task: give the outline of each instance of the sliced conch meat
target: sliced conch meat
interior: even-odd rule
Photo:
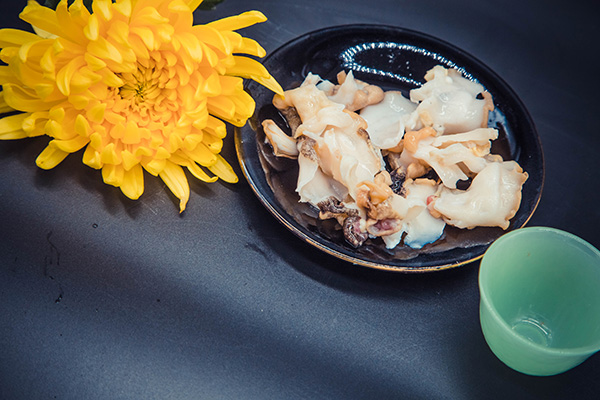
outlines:
[[[473,228],[480,226],[508,228],[512,217],[516,214],[521,202],[521,189],[529,175],[514,161],[507,161],[503,162],[491,162],[474,178],[469,188],[465,191],[453,189],[443,188],[437,198],[430,202],[431,209],[439,213],[448,224],[461,228]]]
[[[458,180],[467,180],[470,173],[478,173],[489,163],[484,157],[488,155],[491,148],[491,141],[498,137],[497,130],[490,128],[480,128],[464,133],[435,136],[435,131],[430,126],[417,131],[405,133],[404,150],[400,157],[400,163],[408,169],[411,164],[420,163],[432,167],[447,188],[455,188]]]
[[[403,137],[405,130],[414,130],[420,127],[420,122],[415,116],[416,104],[403,96],[401,92],[395,91],[388,91],[381,102],[376,104],[367,106],[360,111],[360,115],[368,124],[367,130],[373,145],[381,149],[391,149],[398,146]]]
[[[528,176],[515,161],[504,161],[501,155],[491,154],[491,143],[498,138],[498,130],[487,127],[489,112],[494,109],[491,96],[480,84],[465,78],[456,70],[437,66],[426,73],[424,86],[410,91],[410,100],[397,91],[384,92],[378,87],[355,79],[352,72],[338,74],[337,84],[310,73],[299,87],[273,97],[273,103],[286,119],[289,129],[270,120],[262,121],[263,130],[277,157],[297,158],[299,171],[296,189],[301,202],[313,205],[319,212],[319,218],[336,220],[347,243],[357,248],[370,239],[382,240],[386,247],[391,249],[401,244],[419,249],[443,237],[446,224],[466,229],[482,226],[508,228],[521,203],[521,190]]]
[[[443,220],[432,216],[427,206],[427,204],[431,197],[435,195],[438,190],[437,182],[427,179],[420,179],[412,181],[405,182],[406,198],[410,207],[405,220],[405,227],[406,235],[404,238],[404,243],[413,248],[421,248],[427,244],[432,243],[439,239],[442,235],[446,224]]]
[[[313,84],[306,84],[306,83],[297,88],[285,91],[285,96],[275,95],[273,99],[273,105],[280,110],[284,110],[290,107],[294,107],[302,122],[305,122],[314,117],[315,117],[318,111],[325,107],[338,104],[329,99],[324,92],[320,90]]]
[[[288,135],[272,120],[266,120],[262,122],[263,129],[266,136],[266,140],[272,145],[274,154],[279,157],[285,157],[295,159],[299,155],[296,140]]]
[[[384,97],[384,92],[380,87],[366,83],[354,78],[352,71],[347,74],[343,71],[337,74],[338,85],[334,85],[327,81],[319,83],[318,87],[325,92],[330,100],[340,104],[344,104],[345,108],[350,111],[357,111],[369,105],[378,103],[382,101]]]
[[[348,190],[342,183],[338,182],[330,176],[323,173],[319,165],[319,159],[315,149],[316,142],[312,139],[306,137],[302,137],[297,141],[299,153],[298,158],[299,171],[296,190],[302,202],[311,204],[317,207],[320,202],[333,197],[341,201],[345,199],[348,194]]]
[[[383,238],[387,248],[393,248],[399,244],[403,238],[404,244],[417,249],[421,248],[427,244],[432,243],[439,239],[442,235],[446,224],[442,219],[433,216],[428,208],[427,204],[430,198],[435,195],[438,190],[438,186],[435,181],[427,179],[419,179],[405,181],[405,187],[406,197],[399,196],[395,197],[394,206],[402,208],[404,215],[402,222],[402,229],[398,232]]]
[[[419,88],[410,91],[410,100],[419,104],[416,111],[425,126],[431,126],[441,133],[456,133],[469,131],[478,128],[487,126],[489,112],[494,109],[493,102],[489,93],[478,83],[469,80],[463,77],[460,72],[454,69],[447,69],[441,66],[437,66],[429,70],[425,76],[426,83]]]

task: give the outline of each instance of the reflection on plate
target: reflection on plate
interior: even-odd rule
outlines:
[[[262,62],[285,89],[297,87],[310,71],[332,81],[336,81],[336,75],[340,70],[353,71],[356,78],[379,86],[386,90],[400,90],[407,96],[408,91],[422,84],[425,73],[435,65],[456,68],[467,78],[478,81],[492,94],[496,109],[489,115],[489,126],[499,130],[499,138],[493,142],[492,152],[517,161],[530,176],[523,188],[521,205],[508,230],[513,230],[524,226],[533,213],[540,199],[544,177],[544,167],[541,143],[531,118],[519,98],[502,79],[482,63],[463,51],[443,41],[417,32],[399,28],[376,25],[349,25],[324,29],[306,34],[282,46]],[[271,104],[273,93],[252,81],[245,87],[256,101],[256,112],[247,125],[235,132],[236,149],[244,174],[257,197],[274,216],[297,236],[321,250],[354,264],[385,270],[405,272],[421,272],[445,269],[463,265],[480,258],[491,243],[505,232],[499,228],[479,228],[464,230],[447,226],[441,239],[418,250],[401,245],[393,249],[386,249],[381,239],[370,239],[357,250],[346,243],[334,220],[318,220],[318,211],[306,204],[300,204],[295,190],[298,170],[296,161],[274,157],[262,131],[261,120],[282,118]]]

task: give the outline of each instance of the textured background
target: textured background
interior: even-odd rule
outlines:
[[[139,201],[128,200],[115,188],[103,185],[100,173],[82,164],[77,153],[49,172],[38,169],[33,162],[48,140],[43,138],[0,143],[0,399],[352,399],[597,398],[600,388],[600,354],[561,376],[534,378],[513,371],[498,361],[485,344],[478,322],[477,263],[448,271],[416,276],[387,273],[351,266],[318,252],[294,237],[262,207],[241,175],[230,131],[223,153],[242,178],[237,185],[191,183],[191,198],[186,211],[179,216],[177,202],[159,180],[146,178],[146,192]],[[467,51],[493,69],[519,94],[537,125],[545,151],[546,181],[542,200],[529,225],[546,225],[573,232],[600,248],[598,197],[598,148],[597,97],[600,87],[597,72],[599,27],[592,2],[504,1],[356,1],[226,0],[213,10],[195,13],[198,23],[259,8],[270,20],[242,31],[271,51],[296,36],[323,27],[351,23],[381,23],[414,29],[441,38]],[[16,17],[26,2],[3,3],[0,27],[27,27]]]

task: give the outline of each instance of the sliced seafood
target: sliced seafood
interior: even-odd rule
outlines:
[[[357,248],[370,239],[382,240],[388,249],[403,245],[419,249],[443,237],[446,224],[466,229],[482,226],[496,226],[506,230],[520,205],[522,187],[528,176],[515,161],[504,161],[500,155],[491,154],[491,143],[498,138],[498,130],[487,127],[488,112],[494,109],[491,96],[482,85],[464,78],[458,71],[436,66],[425,75],[426,82],[421,88],[410,90],[410,100],[397,91],[384,92],[378,87],[355,79],[352,72],[338,74],[337,85],[310,72],[299,87],[274,97],[273,103],[286,119],[291,135],[286,134],[273,120],[262,121],[263,131],[276,156],[297,159],[299,170],[296,190],[301,202],[308,203],[318,209],[320,219],[334,219],[339,224],[347,243]]]
[[[373,145],[381,149],[391,149],[398,146],[403,137],[405,130],[414,130],[420,127],[420,122],[414,112],[417,108],[415,103],[403,96],[401,92],[395,91],[388,91],[381,102],[377,104],[367,106],[360,111],[360,116],[367,122],[369,135]]]
[[[473,180],[469,188],[463,191],[454,189],[442,188],[439,196],[431,201],[429,205],[430,209],[440,214],[447,223],[456,227],[472,229],[478,226],[498,226],[506,230],[509,226],[510,220],[516,213],[520,205],[522,186],[529,175],[514,161],[506,161],[504,162],[490,162]]]
[[[464,78],[459,71],[452,69],[447,69],[441,66],[436,66],[425,74],[426,83],[419,88],[411,90],[410,95],[411,101],[418,103],[417,112],[424,126],[432,126],[438,133],[456,133],[469,131],[478,128],[487,126],[488,118],[488,113],[494,109],[493,102],[490,94],[480,84]]]

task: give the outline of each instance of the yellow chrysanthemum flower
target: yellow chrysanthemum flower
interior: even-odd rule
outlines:
[[[36,34],[14,29],[0,29],[0,58],[6,65],[0,66],[0,113],[22,111],[0,119],[0,140],[49,135],[52,139],[36,160],[38,166],[45,169],[55,168],[67,155],[85,148],[82,162],[101,171],[104,182],[119,187],[128,198],[138,199],[144,191],[143,170],[161,178],[180,201],[180,211],[184,210],[189,197],[189,185],[183,167],[199,180],[213,182],[220,178],[227,182],[237,182],[237,176],[220,154],[226,132],[225,121],[239,127],[254,113],[255,102],[243,89],[243,78],[253,79],[277,93],[282,93],[281,87],[257,60],[239,54],[263,57],[266,51],[254,40],[243,37],[234,31],[267,20],[261,12],[253,11],[201,25],[193,25],[193,12],[203,0],[94,0],[91,14],[81,0],[75,0],[70,7],[62,0],[54,11],[31,0],[19,16],[34,27]]]

